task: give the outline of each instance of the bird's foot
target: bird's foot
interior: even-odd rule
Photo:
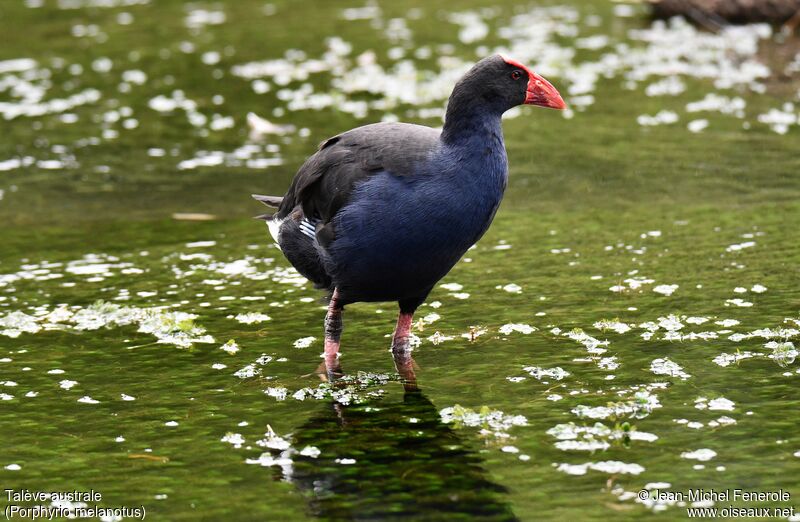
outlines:
[[[340,340],[343,326],[342,321],[342,316],[343,308],[340,303],[338,291],[336,288],[331,296],[325,322],[324,359],[324,363],[326,370],[326,374],[330,383],[343,374],[339,361],[339,356]]]
[[[335,366],[329,367],[327,362],[324,361],[320,363],[315,372],[319,377],[322,382],[334,383],[339,382],[344,375],[344,372],[341,366],[338,362]]]
[[[415,364],[412,355],[413,348],[411,346],[410,339],[413,314],[401,312],[398,317],[396,328],[393,336],[391,349],[396,368],[398,372],[403,379],[406,391],[415,391],[418,389],[415,371]]]
[[[339,342],[326,337],[323,356],[324,360],[322,367],[324,365],[326,375],[329,382],[332,382],[343,375],[343,373],[339,359]]]
[[[408,336],[394,336],[391,350],[396,370],[403,380],[404,387],[406,391],[418,391],[417,380],[415,371],[417,367],[412,355],[413,349],[410,344]]]

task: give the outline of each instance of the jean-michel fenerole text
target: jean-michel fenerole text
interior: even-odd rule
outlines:
[[[686,491],[677,491],[661,490],[653,491],[652,496],[653,500],[670,501],[679,501],[694,502],[703,501],[726,502],[788,502],[791,497],[790,493],[782,489],[775,491],[753,491],[738,489],[726,489],[722,490],[710,489],[689,489]]]

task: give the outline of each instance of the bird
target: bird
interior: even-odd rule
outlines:
[[[400,122],[381,122],[358,127],[329,138],[301,165],[284,197],[253,194],[252,197],[277,211],[262,215],[276,244],[296,270],[320,289],[327,291],[328,305],[324,323],[324,365],[330,378],[341,374],[339,355],[345,305],[357,302],[398,302],[399,312],[391,344],[395,365],[410,371],[410,338],[414,313],[436,285],[488,229],[498,209],[508,181],[508,164],[501,123],[502,113],[522,104],[562,110],[567,106],[558,91],[549,81],[514,59],[496,53],[477,62],[456,82],[447,103],[442,129]]]

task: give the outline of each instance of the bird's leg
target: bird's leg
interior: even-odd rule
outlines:
[[[333,380],[334,376],[342,374],[341,367],[338,359],[339,355],[340,340],[343,327],[342,318],[343,307],[339,300],[338,290],[334,289],[333,293],[330,300],[324,324],[325,335],[324,348],[324,356],[325,366],[328,374],[329,380]]]
[[[406,353],[410,354],[411,350],[409,339],[411,334],[411,330],[413,317],[413,312],[410,313],[401,311],[398,317],[397,322],[392,341],[392,354],[399,354]]]
[[[400,311],[392,341],[392,353],[396,369],[403,379],[406,391],[412,391],[417,390],[416,376],[414,369],[414,362],[411,355],[412,351],[409,340],[410,336],[413,316],[413,312],[406,312]]]

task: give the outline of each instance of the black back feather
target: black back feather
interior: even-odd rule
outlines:
[[[378,123],[357,128],[324,141],[315,154],[308,158],[299,170],[281,203],[276,218],[283,218],[300,205],[305,216],[322,221],[317,230],[320,243],[325,246],[336,237],[331,221],[336,213],[345,205],[359,182],[378,172],[388,172],[397,176],[412,176],[419,173],[420,167],[439,145],[439,131],[423,126],[398,123]]]

